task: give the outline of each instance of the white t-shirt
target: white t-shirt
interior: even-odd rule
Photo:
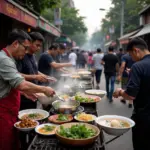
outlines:
[[[97,53],[93,55],[94,67],[96,70],[102,70],[103,69],[103,65],[101,64],[102,58],[103,60],[104,54],[102,53],[99,54]]]
[[[77,55],[73,52],[69,54],[69,60],[71,64],[75,66],[76,65]]]

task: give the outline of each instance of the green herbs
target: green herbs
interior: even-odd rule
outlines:
[[[53,131],[56,127],[55,126],[45,125],[42,129],[46,131],[47,132]]]
[[[65,128],[62,126],[60,126],[60,129],[59,134],[62,136],[73,139],[84,139],[92,137],[95,135],[96,135],[96,133],[93,129],[89,129],[84,125],[80,124],[82,125],[72,125],[71,128]]]
[[[67,121],[68,120],[68,116],[63,114],[59,114],[57,120],[62,121]]]
[[[75,100],[76,100],[80,102],[95,102],[95,100],[94,99],[89,97],[88,99],[88,97],[84,97],[79,95],[77,95],[75,96]]]

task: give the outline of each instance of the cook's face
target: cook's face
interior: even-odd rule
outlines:
[[[33,54],[41,50],[42,46],[42,41],[36,40],[37,41],[31,42],[30,49],[29,51]]]
[[[17,59],[23,59],[25,55],[27,50],[28,50],[30,45],[30,41],[28,40],[24,40],[23,42],[15,41],[13,44],[14,52],[13,57]]]

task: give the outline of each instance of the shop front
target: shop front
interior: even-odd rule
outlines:
[[[23,29],[28,32],[28,31],[35,30],[37,26],[38,17],[31,13],[27,10],[22,7],[16,3],[12,1],[1,0],[0,5],[0,34],[0,48],[4,47],[7,41],[8,34],[13,30],[11,29],[18,28]]]

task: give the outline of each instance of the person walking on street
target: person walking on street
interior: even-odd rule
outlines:
[[[99,89],[100,88],[100,84],[99,86],[101,77],[103,66],[101,63],[104,55],[102,53],[100,48],[98,48],[97,51],[97,53],[93,55],[93,59],[94,69],[96,70],[95,74],[96,80],[96,88]]]
[[[127,52],[128,50],[129,54],[136,63],[133,64],[130,73],[130,78],[125,90],[124,90],[120,88],[116,89],[116,90],[113,95],[115,98],[122,97],[125,99],[134,101],[133,102],[134,108],[131,118],[135,121],[135,125],[132,129],[132,136],[133,146],[134,150],[149,150],[150,148],[149,140],[150,130],[150,52],[146,43],[143,39],[139,38],[133,38],[129,43],[127,47]]]
[[[84,56],[84,51],[81,51],[78,56],[77,61],[78,59],[78,67],[81,68],[85,68],[86,60]]]
[[[104,70],[106,82],[106,85],[107,97],[109,100],[109,102],[112,102],[113,101],[112,97],[114,90],[116,77],[116,73],[118,73],[119,69],[119,64],[117,56],[113,54],[114,49],[113,47],[109,47],[108,50],[108,54],[106,54],[103,58],[102,63],[104,66]],[[109,88],[110,86],[111,84],[111,88]]]
[[[121,66],[119,72],[119,74],[117,78],[118,81],[121,81],[121,85],[122,89],[126,89],[127,84],[129,79],[129,75],[130,76],[128,72],[127,74],[127,69],[131,69],[131,68],[134,63],[134,62],[129,54],[128,53],[124,55],[123,55],[121,59]],[[132,108],[132,102],[133,101],[129,100],[129,104],[128,107],[131,108]],[[122,103],[126,103],[126,100],[122,99],[121,101]]]
[[[69,55],[69,62],[72,64],[75,69],[76,67],[77,55],[76,54],[73,49],[72,51],[71,49],[71,53]]]
[[[119,53],[117,53],[118,60],[119,62],[119,66],[121,66],[122,60],[123,59],[121,59],[123,55],[124,55],[123,50],[121,47],[119,50]]]
[[[93,63],[93,54],[90,52],[88,56],[88,60],[87,65],[88,65],[88,69],[89,71],[92,67]]]

